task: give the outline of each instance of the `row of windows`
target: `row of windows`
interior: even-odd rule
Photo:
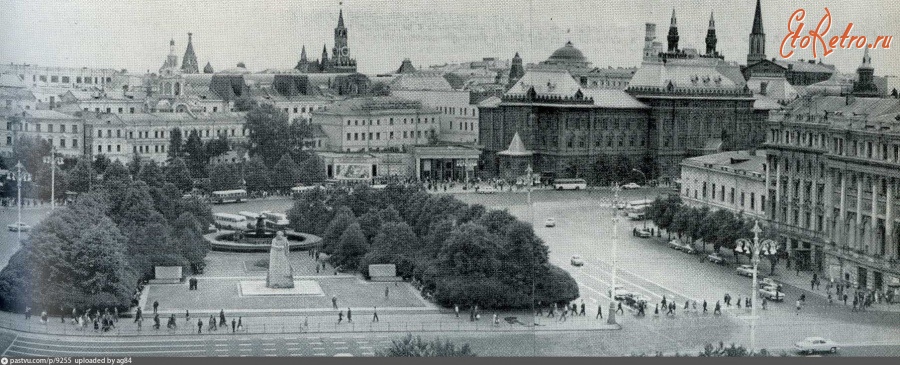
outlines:
[[[826,141],[825,134],[821,133],[804,132],[793,130],[788,130],[780,131],[777,129],[772,129],[769,134],[769,142],[803,146],[812,148],[829,149],[833,154],[842,156],[859,157],[871,159],[877,159],[894,162],[900,162],[900,145],[868,141],[846,140],[840,137],[833,137],[831,141],[831,146],[826,146]]]
[[[450,107],[442,106],[437,108],[444,114],[455,115],[459,112],[459,115],[467,116],[471,116],[475,117],[477,112],[477,108]]]
[[[58,142],[55,143],[53,138],[48,138],[50,139],[45,139],[53,146],[63,148],[67,148],[67,143],[65,138],[59,138]],[[71,139],[71,148],[78,148],[78,139]],[[6,136],[6,145],[8,146],[13,145],[12,136]]]
[[[347,126],[364,126],[368,125],[370,126],[374,125],[376,126],[380,126],[380,119],[372,120],[373,119],[365,120],[357,120],[353,120],[351,125],[351,120],[346,120]],[[429,123],[428,117],[424,118],[415,118],[415,123],[413,123],[413,118],[409,118],[408,122],[406,117],[402,119],[402,124],[406,124],[411,123],[416,124],[420,124],[424,121],[425,124]],[[394,118],[389,118],[388,125],[394,125]],[[433,116],[430,120],[431,125],[437,122]]]
[[[751,192],[748,196],[744,191],[740,191],[738,196],[734,187],[729,188],[727,196],[725,186],[718,186],[714,182],[711,186],[711,190],[708,191],[708,182],[702,182],[702,191],[693,190],[693,198],[698,200],[698,191],[701,198],[705,200],[708,196],[709,191],[711,200],[726,203],[726,196],[728,204],[735,205],[737,200],[739,208],[748,208],[752,211],[756,211],[756,196],[755,192]],[[765,205],[765,196],[759,195],[759,206],[761,211]],[[690,188],[686,186],[684,194],[690,196]]]
[[[458,126],[459,124],[458,130],[469,131],[474,131],[475,129],[475,122],[458,122]],[[453,123],[451,120],[449,123],[450,130],[453,130]]]
[[[297,106],[293,107],[293,112],[294,114],[301,113],[307,113],[307,108],[308,107],[304,106],[298,108]],[[315,105],[313,106],[309,106],[308,112],[312,112],[315,110],[320,110],[324,109],[324,106],[319,106]],[[289,114],[291,109],[289,108],[283,108],[283,112],[287,114]]]
[[[70,84],[72,79],[71,76],[47,75],[32,75],[32,81],[35,82],[39,80],[46,83],[46,82],[57,83]],[[100,84],[104,82],[104,78],[100,77],[88,77],[77,76],[75,79],[75,83],[80,84],[82,83],[87,84]],[[106,83],[111,83],[111,77],[106,77],[105,80]],[[22,80],[25,80],[25,75],[21,74],[19,75]]]
[[[367,140],[367,134],[368,136],[368,140],[381,140],[381,132],[369,132],[368,134],[364,133],[346,133],[346,141],[357,141],[361,140],[363,141]],[[402,133],[403,139],[414,138],[422,138],[422,130],[418,131],[403,131]],[[391,140],[395,139],[395,132],[384,132],[387,134],[387,138]],[[425,131],[426,137],[431,136],[433,137],[435,134],[434,130]]]
[[[223,135],[228,136],[236,136],[236,129],[217,129],[213,131],[213,136],[219,136]],[[153,138],[160,139],[166,138],[166,130],[153,131]],[[137,139],[150,139],[150,131],[138,131]],[[211,133],[210,129],[197,131],[200,137],[210,137]],[[122,138],[122,129],[115,129],[115,138]],[[113,133],[111,129],[106,129],[105,138],[112,138]],[[98,129],[97,132],[97,138],[104,138],[104,130]],[[130,131],[128,133],[128,139],[134,139],[134,132]],[[247,129],[241,129],[241,136],[246,136],[247,132]],[[183,135],[182,138],[186,138],[187,135]]]
[[[46,132],[53,133],[58,131],[60,133],[67,133],[67,128],[65,124],[59,124],[58,128],[53,124],[46,124]],[[33,132],[42,132],[42,123],[35,123]],[[78,124],[72,124],[70,129],[71,133],[78,133]],[[6,130],[13,130],[13,122],[7,122]],[[25,123],[25,131],[30,131],[29,123]]]

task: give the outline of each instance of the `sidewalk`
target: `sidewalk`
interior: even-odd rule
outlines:
[[[819,277],[821,284],[818,289],[811,289],[810,284],[812,280],[812,273],[807,271],[800,271],[799,274],[794,270],[787,269],[785,261],[780,261],[780,265],[776,265],[774,279],[782,283],[796,287],[806,293],[819,296],[827,299],[826,285],[828,280],[820,274]],[[876,311],[900,313],[900,304],[875,303],[864,311]],[[843,301],[839,300],[834,289],[832,289],[832,295],[835,304],[843,305]],[[760,268],[760,273],[767,277],[768,272],[767,270]],[[849,289],[848,295],[852,296],[853,290]],[[848,302],[848,311],[851,305],[849,304],[852,298]]]
[[[328,315],[298,316],[243,316],[241,320],[243,328],[240,334],[326,333],[419,332],[526,332],[619,330],[621,325],[608,325],[604,319],[596,320],[591,317],[576,317],[564,322],[538,317],[536,326],[531,325],[531,317],[522,313],[506,313],[499,316],[501,324],[495,325],[491,323],[493,312],[484,312],[479,321],[469,321],[468,313],[460,313],[460,319],[451,314],[387,314],[379,310],[379,322],[373,322],[372,311],[359,311],[353,310],[353,322],[348,322],[346,317],[338,324],[336,311]],[[226,312],[226,326],[210,332],[208,324],[209,315],[199,316],[192,315],[187,321],[183,314],[176,315],[177,329],[166,329],[168,316],[160,316],[160,330],[153,329],[153,313],[146,314],[140,330],[132,318],[120,318],[116,328],[104,333],[94,331],[92,323],[83,329],[72,324],[70,319],[60,324],[60,317],[51,317],[45,325],[41,323],[38,315],[26,321],[24,315],[2,312],[0,316],[0,327],[21,332],[69,336],[93,336],[112,337],[182,335],[197,335],[197,319],[203,320],[202,335],[210,333],[221,335],[231,334],[231,320],[237,318]],[[217,313],[214,318],[219,321]]]

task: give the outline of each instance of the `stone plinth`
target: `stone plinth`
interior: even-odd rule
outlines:
[[[266,283],[261,280],[246,280],[240,282],[240,295],[245,297],[260,296],[324,296],[324,292],[318,283],[313,280],[295,280],[292,288],[273,288],[267,287]]]
[[[294,288],[293,272],[287,257],[288,247],[288,242],[283,232],[279,231],[275,238],[272,241],[269,258],[268,274],[266,280],[266,287],[272,289]]]

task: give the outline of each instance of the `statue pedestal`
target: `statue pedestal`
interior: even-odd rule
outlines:
[[[294,284],[292,268],[288,262],[287,253],[288,248],[287,239],[284,237],[283,232],[279,232],[277,236],[273,239],[270,252],[268,272],[266,282],[266,287],[275,289],[288,288],[293,288]]]

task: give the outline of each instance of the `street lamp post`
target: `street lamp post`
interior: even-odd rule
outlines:
[[[17,230],[17,244],[21,245],[22,217],[21,219],[22,201],[22,180],[28,180],[28,174],[23,165],[20,161],[15,165],[16,171],[15,176],[14,176],[17,182],[17,195],[18,211]]]
[[[619,238],[618,233],[618,227],[619,219],[617,209],[620,188],[617,182],[613,187],[614,197],[612,208],[613,234],[613,240],[611,282],[611,289],[610,296],[611,300],[609,308],[607,323],[610,324],[616,324],[615,313],[616,315],[616,301],[615,297],[617,268],[617,247]]]
[[[55,168],[57,164],[61,164],[63,161],[58,160],[56,156],[57,152],[55,145],[51,150],[51,154],[49,158],[45,157],[43,162],[51,164],[51,210],[55,210]]]
[[[757,317],[758,278],[757,274],[761,251],[767,256],[772,255],[777,253],[777,244],[774,240],[766,239],[760,242],[759,235],[762,231],[759,226],[758,221],[756,221],[752,230],[754,237],[752,241],[745,238],[741,238],[736,241],[735,251],[743,253],[752,253],[752,262],[753,266],[751,294],[751,320],[750,324],[751,328],[750,347],[751,352],[754,352],[756,348],[755,343],[755,333]]]
[[[532,251],[531,264],[532,273],[531,278],[532,283],[531,294],[532,326],[536,327],[535,295],[536,291],[535,268],[536,255],[533,251],[534,247],[530,246]],[[532,189],[531,178],[533,170],[530,164],[529,164],[526,170],[527,178],[526,182],[527,184],[527,202],[529,209],[530,222],[534,230],[535,226],[534,221],[534,214],[533,203],[531,197]]]
[[[640,173],[644,179],[645,187],[645,189],[648,185],[648,181],[647,177],[645,173],[637,169],[633,169],[632,171]],[[646,215],[643,220],[643,228],[646,229]],[[649,193],[645,191],[645,198],[646,198],[650,197],[646,194],[650,194]]]

